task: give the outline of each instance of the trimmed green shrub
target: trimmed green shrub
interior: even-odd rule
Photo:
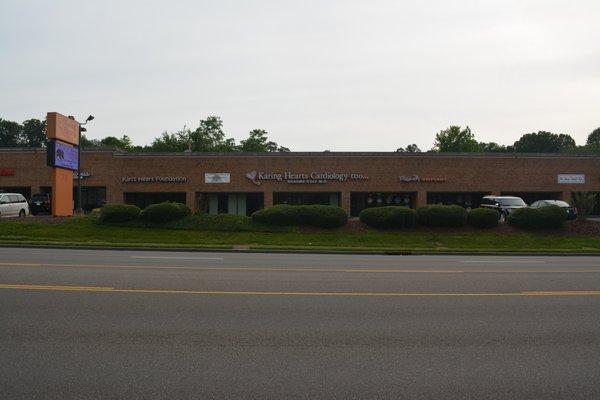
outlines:
[[[416,210],[401,206],[387,206],[383,207],[375,207],[362,210],[359,216],[361,222],[362,222],[369,226],[379,229],[394,229],[411,228],[416,226],[418,217]]]
[[[100,221],[105,222],[126,222],[134,220],[138,218],[141,212],[140,208],[134,205],[120,204],[105,204],[100,210]]]
[[[191,215],[191,210],[184,204],[172,202],[162,202],[164,203],[153,204],[148,206],[141,212],[140,217],[143,220],[158,223],[163,223],[173,221]]]
[[[419,220],[420,223],[426,226],[439,227],[460,227],[465,224],[467,217],[466,211],[463,207],[456,205],[426,205],[417,209]]]
[[[305,225],[326,228],[334,228],[342,226],[346,224],[348,218],[346,212],[341,208],[336,206],[320,205],[300,205],[296,206],[290,205],[277,205],[257,211],[252,214],[252,221],[258,223],[268,225],[282,226],[299,225]]]
[[[467,217],[468,223],[472,226],[479,228],[494,228],[498,226],[500,216],[497,211],[489,208],[482,207],[474,209],[469,212]]]
[[[521,208],[508,215],[507,222],[511,225],[521,229],[529,230],[550,229],[557,229],[562,228],[567,217],[567,213],[564,209],[557,206],[547,206],[549,207],[535,208]]]

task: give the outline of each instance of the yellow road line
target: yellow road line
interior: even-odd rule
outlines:
[[[398,273],[421,274],[466,274],[471,273],[484,274],[525,273],[529,274],[542,273],[579,273],[600,274],[600,268],[596,269],[550,270],[552,269],[540,270],[498,270],[450,269],[446,270],[434,269],[413,269],[391,268],[306,268],[291,267],[289,268],[271,267],[206,267],[184,266],[159,266],[137,265],[119,265],[97,264],[62,264],[40,263],[12,263],[0,262],[0,266],[9,267],[31,267],[38,268],[51,267],[58,268],[90,268],[115,269],[181,270],[202,271],[257,272],[317,272],[340,273]]]
[[[13,284],[0,284],[0,289],[51,291],[103,292],[119,293],[164,294],[184,294],[213,296],[282,296],[341,297],[534,297],[577,296],[581,297],[600,296],[600,290],[572,291],[536,291],[518,292],[462,293],[405,293],[383,292],[294,292],[272,291],[224,291],[202,290],[182,290],[160,289],[130,289],[107,287],[81,286],[43,285]]]

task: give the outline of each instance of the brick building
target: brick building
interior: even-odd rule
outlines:
[[[334,152],[284,153],[126,153],[104,149],[83,151],[82,155],[83,187],[82,198],[84,209],[90,210],[107,202],[138,204],[141,208],[152,203],[169,200],[187,203],[194,210],[202,209],[210,213],[230,213],[247,214],[273,204],[336,204],[355,216],[364,208],[385,205],[404,205],[415,207],[429,203],[459,204],[466,207],[477,207],[485,194],[518,195],[529,203],[539,199],[569,199],[573,191],[600,192],[600,155],[530,154],[498,153],[493,154],[405,153],[340,153]],[[51,191],[51,168],[46,166],[46,153],[44,149],[0,149],[0,190],[22,193],[26,196]]]

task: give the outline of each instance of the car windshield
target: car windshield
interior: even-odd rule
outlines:
[[[497,199],[498,203],[503,206],[526,206],[526,204],[522,199],[518,198],[506,198],[502,199]]]
[[[33,197],[32,195],[32,200],[47,200],[47,196],[45,195],[34,195]]]

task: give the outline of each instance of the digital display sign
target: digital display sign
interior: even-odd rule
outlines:
[[[63,168],[76,171],[78,168],[78,148],[56,141],[49,141],[47,152],[47,162],[49,166]]]

